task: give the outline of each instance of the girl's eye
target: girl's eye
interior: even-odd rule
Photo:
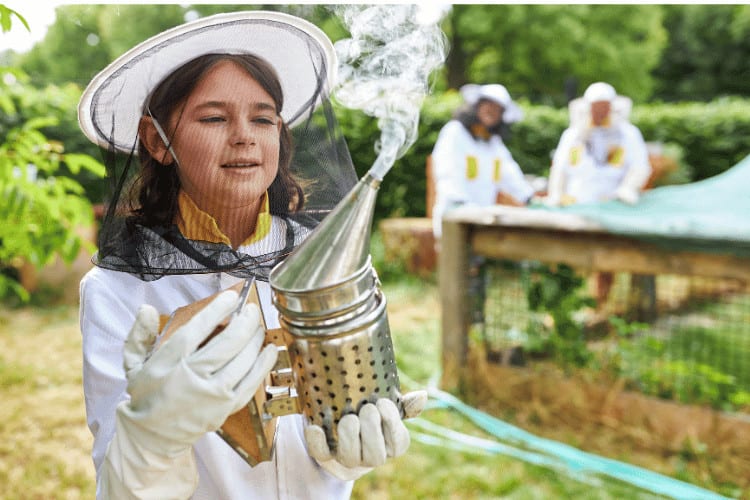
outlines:
[[[222,117],[220,116],[207,116],[209,117],[204,117],[199,119],[200,122],[207,123],[215,123],[227,121]]]
[[[253,122],[263,125],[275,125],[276,122],[274,118],[266,117],[262,116],[264,117],[257,117],[253,119]]]

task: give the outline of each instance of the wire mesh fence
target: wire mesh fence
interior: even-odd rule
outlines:
[[[750,414],[750,285],[743,280],[670,274],[648,275],[577,270],[563,264],[551,265],[534,261],[496,260],[473,256],[467,293],[471,309],[471,337],[482,344],[488,361],[508,365],[527,365],[544,361],[585,370],[607,381],[618,380],[627,388],[651,396]]]

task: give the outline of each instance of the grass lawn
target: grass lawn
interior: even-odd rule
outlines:
[[[94,497],[94,474],[89,454],[91,439],[86,427],[81,382],[80,336],[77,321],[77,306],[0,308],[0,471],[1,499],[89,499]],[[420,442],[415,438],[407,454],[370,473],[356,483],[353,495],[355,499],[391,499],[418,498],[472,499],[495,498],[530,499],[550,498],[603,499],[655,498],[627,485],[603,479],[594,484],[579,482],[558,472],[505,456],[453,450]],[[427,384],[438,371],[440,356],[439,305],[437,288],[433,283],[411,282],[384,285],[398,363],[405,376],[402,384],[406,390],[417,388],[407,385],[407,375],[417,386]],[[482,437],[487,436],[456,413],[442,409],[430,409],[424,413],[423,418],[449,428]]]

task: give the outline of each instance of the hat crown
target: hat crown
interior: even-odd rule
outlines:
[[[506,107],[512,102],[510,95],[506,88],[500,84],[488,84],[484,85],[468,84],[461,87],[461,94],[468,103],[474,104],[481,99],[487,99]]]
[[[595,82],[588,87],[584,93],[584,99],[589,102],[606,101],[612,101],[618,96],[613,86],[604,82]]]
[[[132,150],[143,108],[150,94],[167,76],[187,62],[204,54],[252,54],[268,62],[278,74],[284,97],[284,106],[280,115],[291,128],[327,97],[327,93],[335,83],[337,63],[332,41],[320,29],[306,20],[280,12],[258,11],[247,11],[213,15],[195,20],[164,31],[140,43],[119,57],[94,77],[82,94],[78,109],[79,124],[85,135],[93,142],[103,147],[111,147],[127,154]]]

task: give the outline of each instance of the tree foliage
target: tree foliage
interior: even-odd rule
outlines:
[[[83,87],[105,66],[138,43],[165,30],[181,24],[187,20],[214,14],[245,10],[275,10],[286,11],[311,20],[329,32],[333,39],[340,38],[343,32],[329,9],[323,6],[305,5],[248,5],[130,4],[123,5],[105,4],[93,5],[64,5],[56,8],[56,20],[49,28],[43,40],[35,45],[31,51],[18,57],[16,63],[35,77],[35,84],[74,82]]]
[[[591,82],[602,80],[612,83],[620,92],[639,100],[649,98],[653,85],[651,71],[657,65],[667,38],[662,22],[661,6],[649,5],[478,5],[460,4],[454,6],[451,15],[446,19],[444,28],[451,42],[451,51],[445,69],[447,86],[455,89],[468,82],[482,83],[501,82],[508,87],[512,95],[526,97],[535,102],[565,104],[566,98],[566,82],[576,82],[578,94]]]
[[[724,95],[750,95],[750,5],[701,5],[662,6],[665,12],[664,24],[670,35],[670,42],[664,52],[660,63],[654,72],[656,87],[655,96],[664,100],[705,101]]]
[[[455,4],[442,23],[443,28],[449,38],[451,49],[437,89],[457,88],[468,82],[500,82],[506,84],[513,95],[540,104],[564,105],[570,97],[580,94],[589,83],[599,80],[609,81],[621,92],[641,102],[653,97],[670,100],[710,100],[719,95],[750,95],[750,60],[746,56],[750,48],[750,5],[531,4]],[[35,84],[74,82],[83,87],[93,75],[134,44],[192,17],[249,9],[282,10],[308,19],[320,27],[335,41],[348,35],[334,14],[335,6],[306,4],[292,5],[135,4],[121,5],[90,4],[57,6],[57,18],[44,39],[29,52],[16,57],[17,64],[34,77]]]
[[[68,106],[71,96],[77,98],[77,90],[49,87],[40,91],[29,85],[29,76],[19,69],[0,68],[0,222],[0,264],[4,268],[17,267],[24,263],[42,266],[59,254],[68,263],[76,257],[83,242],[76,230],[83,225],[89,225],[93,222],[92,209],[81,185],[69,176],[85,171],[100,177],[104,175],[104,166],[86,154],[66,152],[62,142],[48,140],[42,130],[59,125],[56,115],[45,112],[57,105]],[[14,294],[24,299],[29,297],[16,281],[4,273],[0,273],[0,296]],[[7,10],[0,10],[0,23],[5,31]]]
[[[113,60],[135,44],[164,30],[184,22],[184,8],[178,5],[135,5],[65,5],[56,8],[56,20],[49,28],[43,40],[18,58],[18,65],[35,77],[35,84],[74,82],[83,88],[93,76]]]

